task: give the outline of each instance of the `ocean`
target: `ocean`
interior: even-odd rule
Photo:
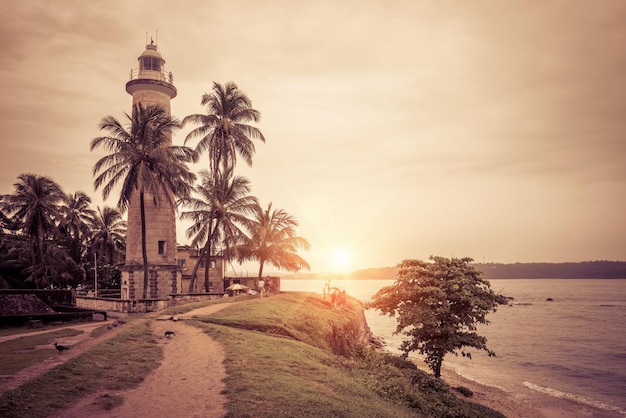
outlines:
[[[498,387],[515,397],[532,399],[538,392],[556,397],[569,399],[598,408],[626,415],[626,280],[584,279],[491,279],[492,290],[515,299],[506,306],[500,306],[496,312],[488,315],[489,326],[479,326],[479,333],[487,337],[487,346],[496,353],[496,357],[489,357],[484,351],[472,352],[472,359],[448,354],[444,360],[444,367],[449,367],[462,376],[486,385]],[[373,334],[384,339],[389,350],[397,352],[403,336],[393,335],[396,320],[381,315],[376,311],[366,311],[366,318]],[[332,280],[330,285],[344,289],[352,296],[365,302],[379,289],[392,284],[394,280]],[[285,291],[310,291],[321,294],[325,280],[281,280],[281,289]]]

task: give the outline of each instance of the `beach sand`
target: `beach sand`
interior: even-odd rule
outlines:
[[[463,377],[444,365],[442,372],[442,379],[452,387],[464,386],[473,392],[472,398],[467,398],[459,394],[457,396],[467,401],[474,402],[487,406],[500,412],[510,418],[619,418],[624,418],[624,415],[614,412],[595,408],[567,399],[558,398],[528,389],[526,393],[510,394],[496,387],[491,387]],[[419,364],[420,369],[427,370],[425,364]]]

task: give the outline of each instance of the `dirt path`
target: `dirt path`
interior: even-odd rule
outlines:
[[[150,374],[137,388],[109,395],[121,396],[125,401],[122,405],[109,411],[102,410],[95,402],[103,394],[99,393],[83,399],[76,406],[56,416],[65,418],[102,417],[117,418],[150,416],[154,418],[179,416],[184,417],[223,417],[226,413],[224,406],[227,400],[223,392],[225,388],[224,380],[226,373],[223,363],[225,356],[224,348],[197,328],[186,324],[184,320],[189,319],[196,315],[209,315],[233,304],[221,304],[198,309],[178,317],[178,321],[151,319],[150,328],[164,351],[164,358],[159,368]],[[176,334],[169,338],[164,335],[166,329]]]

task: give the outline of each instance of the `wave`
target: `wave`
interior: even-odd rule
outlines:
[[[529,389],[554,397],[564,399],[568,399],[576,402],[582,404],[608,411],[611,411],[626,416],[626,410],[618,407],[606,404],[605,403],[574,394],[560,391],[559,390],[547,387],[543,387],[528,381],[524,381],[523,385]]]

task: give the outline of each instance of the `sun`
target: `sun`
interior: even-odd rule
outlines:
[[[331,249],[331,268],[332,272],[337,273],[345,274],[351,272],[353,268],[353,254],[351,250],[347,247],[343,246],[337,246]]]

